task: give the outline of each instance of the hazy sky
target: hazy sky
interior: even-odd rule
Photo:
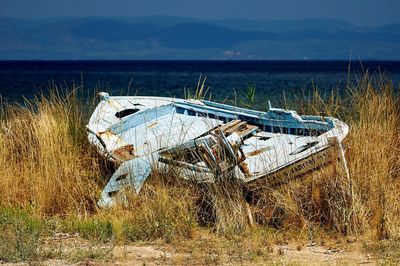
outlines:
[[[218,19],[235,18],[264,20],[317,18],[340,19],[358,25],[378,25],[395,22],[400,23],[400,0],[144,0],[140,1],[136,0],[13,0],[0,0],[0,16],[7,16],[25,18],[37,18],[61,16],[132,16],[165,15],[201,18],[206,19]]]

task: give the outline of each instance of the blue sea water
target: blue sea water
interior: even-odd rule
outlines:
[[[280,104],[284,94],[289,98],[295,94],[309,93],[315,85],[323,93],[329,94],[332,89],[343,93],[349,76],[353,83],[365,70],[377,77],[382,74],[393,80],[396,87],[400,82],[400,61],[380,61],[352,62],[349,69],[349,61],[0,61],[0,94],[3,99],[9,102],[20,101],[25,97],[29,99],[38,93],[48,91],[51,83],[63,88],[82,85],[87,95],[92,95],[96,91],[106,91],[113,95],[145,95],[183,97],[186,89],[194,93],[200,76],[207,77],[206,86],[213,99],[221,101],[227,98],[234,99],[238,95],[246,91],[249,85],[256,87],[256,102],[263,104],[269,99]]]

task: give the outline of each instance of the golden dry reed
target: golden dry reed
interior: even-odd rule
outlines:
[[[227,222],[238,221],[236,228],[242,228],[248,214],[241,203],[230,204],[217,198],[226,196],[230,193],[216,189],[206,189],[176,181],[176,177],[163,174],[153,175],[150,181],[139,196],[130,197],[130,206],[126,208],[118,207],[112,211],[98,212],[95,203],[104,182],[100,161],[86,139],[85,126],[87,122],[74,93],[66,96],[53,92],[50,96],[39,98],[22,106],[10,105],[3,107],[0,125],[0,205],[22,207],[40,216],[57,215],[90,216],[94,212],[110,220],[114,228],[122,228],[119,233],[132,240],[166,236],[184,228],[181,235],[190,237],[190,229],[202,224],[200,211],[212,210],[218,231]],[[398,202],[400,194],[400,112],[399,91],[390,81],[379,77],[376,82],[367,73],[357,83],[348,87],[345,96],[334,93],[329,97],[321,97],[317,91],[311,96],[293,100],[288,106],[302,113],[335,116],[349,124],[350,132],[345,141],[346,153],[350,174],[350,181],[339,164],[335,164],[273,189],[265,190],[256,200],[246,198],[254,215],[255,223],[261,225],[312,231],[315,227],[338,231],[348,234],[363,234],[379,238],[400,238],[400,206]],[[213,204],[212,208],[203,208],[204,199]],[[232,211],[232,206],[239,206],[240,210]],[[230,210],[217,209],[230,205]],[[212,194],[204,196],[205,191]]]
[[[32,103],[26,103],[22,106],[10,105],[3,107],[3,114],[0,124],[0,204],[16,206],[32,210],[39,215],[76,213],[77,214],[85,214],[93,208],[99,187],[95,184],[99,174],[99,168],[86,140],[85,123],[74,92],[67,96],[62,96],[54,90],[49,97],[40,97]]]
[[[296,99],[290,107],[302,113],[333,116],[341,119],[349,125],[350,131],[344,143],[350,175],[350,181],[346,176],[340,164],[335,164],[275,189],[266,191],[254,208],[255,215],[262,221],[281,227],[298,228],[303,230],[322,226],[327,229],[336,229],[342,233],[363,234],[382,239],[389,237],[396,238],[400,237],[400,208],[398,202],[400,194],[400,109],[399,90],[393,86],[392,82],[382,77],[373,79],[367,73],[355,84],[349,84],[345,95],[341,96],[334,92],[324,100],[316,90],[311,96]]]

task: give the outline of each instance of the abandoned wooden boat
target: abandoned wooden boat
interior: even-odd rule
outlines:
[[[267,112],[257,111],[204,100],[190,100],[160,97],[129,96],[125,97],[111,97],[106,93],[100,93],[102,99],[94,111],[87,126],[89,140],[101,154],[119,166],[104,189],[98,204],[101,208],[115,204],[117,192],[130,186],[138,193],[151,172],[153,166],[161,164],[177,168],[183,177],[198,182],[217,182],[229,173],[242,181],[248,188],[255,189],[276,184],[306,173],[338,158],[345,162],[343,150],[341,144],[348,132],[348,126],[336,118],[319,116],[299,115],[294,111],[269,107]]]

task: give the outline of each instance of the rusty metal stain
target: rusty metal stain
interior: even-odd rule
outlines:
[[[117,161],[121,163],[125,161],[130,160],[136,157],[137,157],[134,151],[135,151],[134,147],[132,144],[128,144],[128,145],[123,146],[113,150],[111,153],[113,157]]]
[[[147,128],[152,128],[158,124],[158,121],[155,121],[153,122],[148,125],[147,124]]]
[[[105,131],[103,132],[99,132],[100,137],[101,136],[110,137],[115,135],[115,134],[109,131]]]
[[[247,157],[250,157],[255,156],[267,151],[271,150],[271,147],[266,147],[256,150],[253,151],[246,154]]]
[[[114,145],[118,144],[118,146],[124,146],[128,144],[124,141],[118,136],[112,132],[110,131],[106,131],[104,132],[99,133],[100,137],[104,140],[113,140],[115,144]]]
[[[246,177],[252,176],[251,175],[248,165],[246,164],[247,163],[243,161],[238,164],[240,165],[238,165],[241,171],[245,176]]]

